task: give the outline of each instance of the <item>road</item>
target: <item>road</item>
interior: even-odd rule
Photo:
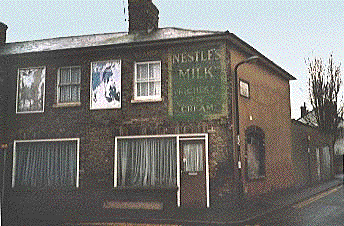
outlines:
[[[327,226],[325,225],[337,226],[344,225],[344,189],[342,185],[319,194],[310,198],[306,200],[284,209],[274,211],[256,219],[249,222],[243,225],[258,226],[272,225],[281,226]]]

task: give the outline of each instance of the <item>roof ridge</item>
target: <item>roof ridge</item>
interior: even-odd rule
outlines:
[[[20,44],[32,42],[46,41],[51,40],[65,39],[72,38],[78,38],[90,36],[101,36],[106,35],[123,34],[128,34],[128,32],[114,32],[110,33],[111,32],[107,33],[103,33],[89,34],[79,35],[63,36],[50,38],[38,39],[24,41],[14,42],[9,42],[5,43],[6,45],[9,44]]]
[[[52,40],[78,38],[86,37],[111,35],[120,34],[128,34],[130,33],[126,31],[124,32],[114,32],[102,33],[88,34],[78,35],[64,36],[49,38],[38,39],[23,41],[13,42],[9,42],[5,44],[20,44],[44,41]],[[178,27],[164,27],[162,28],[158,28],[158,30],[171,29],[182,31],[197,32],[203,32],[208,33],[219,34],[224,33],[224,31],[220,31],[204,30],[187,29]]]
[[[190,31],[199,32],[215,33],[224,33],[227,31],[216,31],[210,30],[194,29],[189,29],[177,27],[166,27],[162,28],[158,28],[161,29],[167,29],[172,28],[178,30]]]

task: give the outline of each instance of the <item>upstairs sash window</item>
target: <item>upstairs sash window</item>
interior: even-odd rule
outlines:
[[[157,62],[150,62],[136,63],[135,65],[134,100],[138,100],[157,101],[161,100],[161,65],[160,61],[155,61]]]
[[[80,89],[81,75],[81,71],[80,67],[62,67],[64,68],[59,68],[58,77],[58,103],[79,103],[80,101]]]
[[[33,188],[50,188],[73,187],[78,187],[78,142],[77,138],[72,140],[50,141],[32,141],[28,142],[24,141],[19,141],[15,142],[13,172],[12,187]]]

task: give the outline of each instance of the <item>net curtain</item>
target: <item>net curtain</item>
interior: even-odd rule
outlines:
[[[183,146],[183,151],[185,162],[185,171],[194,172],[203,170],[203,153],[202,144],[187,144]]]
[[[175,138],[146,138],[142,139],[122,139],[118,140],[118,161],[117,182],[118,186],[134,186],[141,187],[162,186],[171,187],[176,185],[176,166],[177,162],[176,151],[176,142]]]
[[[29,187],[34,188],[57,187],[76,186],[76,171],[77,145],[76,141],[71,141],[67,142],[48,142],[16,143],[15,180],[15,186]]]

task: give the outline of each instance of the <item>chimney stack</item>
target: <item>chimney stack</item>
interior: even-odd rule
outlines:
[[[308,112],[307,111],[306,105],[304,102],[304,106],[301,106],[301,118],[305,117],[306,116]]]
[[[0,22],[0,46],[5,44],[6,42],[6,32],[8,27],[4,23]]]
[[[158,29],[159,10],[157,8],[152,2],[152,0],[128,0],[129,22],[129,33],[138,32],[143,32],[148,33],[154,30]]]

